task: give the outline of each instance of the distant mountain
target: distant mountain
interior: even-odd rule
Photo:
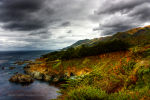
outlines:
[[[143,44],[149,42],[150,42],[149,39],[150,41],[150,25],[148,26],[135,28],[128,30],[124,32],[119,32],[111,36],[96,38],[89,40],[91,39],[80,40],[70,46],[69,46],[63,49],[66,49],[72,47],[81,47],[79,46],[84,45],[91,46],[100,42],[103,41],[113,40],[118,39],[128,42],[131,44],[140,44],[138,43],[142,44],[141,43]]]

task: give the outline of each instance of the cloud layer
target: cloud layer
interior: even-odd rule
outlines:
[[[103,31],[102,32],[102,35],[109,35],[113,34],[117,32],[124,31],[131,28],[135,27],[142,26],[146,23],[149,23],[150,21],[150,1],[148,0],[113,0],[108,2],[108,0],[105,0],[95,12],[92,16],[92,20],[95,21],[96,19],[93,18],[97,18],[97,21],[101,22],[100,23],[100,24],[96,29],[95,27],[94,31],[99,30]],[[106,5],[108,6],[105,6]]]
[[[4,23],[3,28],[11,30],[27,31],[40,29],[46,27],[47,24],[44,19],[40,17],[41,12],[40,12],[43,8],[45,4],[44,4],[43,0],[2,0],[1,3],[0,10],[1,8],[0,13],[0,21]],[[52,9],[48,9],[49,12],[52,13],[53,13],[53,11]]]
[[[80,39],[93,38],[102,36],[111,35],[117,32],[124,31],[131,28],[145,25],[150,24],[150,0],[0,0],[0,48],[5,49],[45,49],[58,49],[70,45]]]

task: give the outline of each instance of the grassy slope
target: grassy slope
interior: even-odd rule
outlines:
[[[63,95],[59,98],[61,99],[70,100],[149,100],[150,98],[150,81],[149,77],[150,73],[150,48],[149,43],[150,31],[149,26],[145,26],[147,27],[131,29],[125,32],[120,32],[113,36],[104,38],[105,39],[96,39],[99,41],[111,40],[116,39],[121,39],[130,43],[138,45],[138,46],[131,47],[129,51],[125,52],[121,52],[109,53],[93,57],[93,58],[86,57],[87,62],[87,66],[84,67],[89,67],[93,70],[88,74],[83,77],[84,76],[82,76],[75,80],[69,80],[67,85],[64,85],[65,88],[61,91]],[[93,64],[88,64],[89,62],[93,62]],[[97,42],[96,40],[95,43]]]
[[[93,66],[90,65],[92,64],[86,64],[88,65],[84,67],[89,67],[93,69],[90,73],[83,76],[78,77],[76,80],[72,79],[68,80],[68,84],[64,84],[64,89],[61,91],[63,95],[59,98],[61,99],[68,100],[149,100],[150,98],[150,77],[149,79],[150,73],[150,45],[145,45],[147,46],[140,47],[136,47],[130,48],[130,50],[126,52],[117,52],[105,54],[93,57],[89,57],[83,59],[88,59],[90,61],[86,63],[93,62]]]
[[[42,73],[45,73],[55,75],[53,74],[60,76],[58,75],[67,74],[69,77],[72,73],[78,77],[76,77],[67,81],[67,84],[62,84],[63,88],[61,91],[62,95],[57,99],[64,100],[150,100],[150,77],[149,79],[150,73],[150,44],[148,40],[150,39],[150,29],[146,27],[142,28],[138,28],[134,29],[124,32],[120,32],[114,36],[102,39],[97,39],[93,42],[89,44],[96,43],[97,41],[98,40],[103,41],[113,39],[120,38],[133,44],[137,44],[135,46],[131,47],[128,51],[124,52],[115,52],[93,56],[83,58],[73,59],[61,61],[62,60],[50,61],[48,62],[44,59],[38,59],[35,64],[31,64],[31,66],[30,70],[33,71],[38,71]]]

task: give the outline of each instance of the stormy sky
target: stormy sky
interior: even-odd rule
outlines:
[[[59,49],[70,45],[78,40],[85,39],[97,38],[101,36],[105,36],[114,34],[114,33],[127,30],[131,28],[143,26],[150,24],[150,0],[0,0],[0,50],[50,50]]]

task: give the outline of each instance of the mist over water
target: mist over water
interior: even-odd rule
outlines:
[[[57,87],[51,86],[47,83],[45,82],[37,81],[37,80],[33,83],[27,86],[23,86],[19,84],[11,83],[8,81],[11,76],[15,74],[14,73],[18,72],[20,73],[24,73],[23,68],[26,65],[15,65],[14,63],[18,61],[31,60],[33,60],[40,57],[40,56],[49,52],[51,51],[12,51],[4,52],[0,51],[0,100],[46,100],[55,99],[59,94],[57,92],[59,89]],[[10,71],[9,67],[16,67],[15,69],[11,70]]]

